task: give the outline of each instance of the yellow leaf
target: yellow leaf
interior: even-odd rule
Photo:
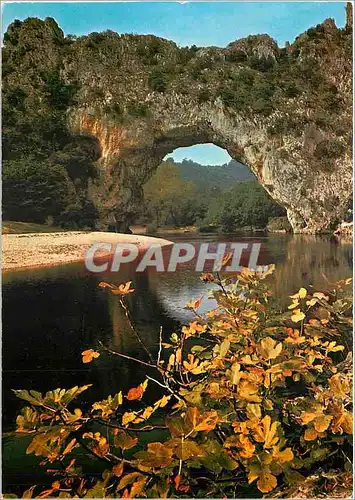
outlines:
[[[242,449],[239,453],[239,455],[243,458],[250,458],[254,455],[255,449],[255,445],[250,441],[248,437],[244,435],[240,435],[239,438],[240,445],[238,446]]]
[[[122,424],[123,426],[127,426],[129,423],[133,422],[136,418],[136,414],[133,412],[127,412],[123,414],[122,419]]]
[[[330,387],[334,394],[335,398],[345,399],[350,392],[350,385],[348,380],[346,376],[340,373],[337,374],[332,376],[329,381]]]
[[[136,453],[135,456],[141,463],[144,469],[147,467],[157,468],[155,467],[167,467],[172,462],[173,450],[167,446],[163,443],[158,442],[154,442],[147,445],[147,451],[144,451]]]
[[[276,436],[277,428],[280,423],[276,421],[272,422],[270,416],[266,415],[261,421],[261,425],[257,424],[253,426],[254,434],[254,439],[258,442],[264,442],[264,448],[270,448],[274,446],[279,440],[279,436]]]
[[[263,493],[267,493],[273,490],[277,485],[277,480],[275,476],[268,472],[266,472],[261,474],[259,479],[257,482],[257,486],[259,490]]]
[[[138,438],[134,437],[132,437],[124,431],[122,430],[118,430],[114,437],[114,446],[123,450],[128,450],[132,448],[137,444],[138,440]]]
[[[131,488],[131,490],[127,498],[134,498],[139,495],[142,491],[144,486],[148,479],[148,477],[142,477],[134,482]]]
[[[120,481],[116,488],[117,492],[118,491],[133,483],[137,479],[143,477],[141,476],[143,475],[138,472],[131,472],[133,473],[126,474]]]
[[[190,428],[190,432],[194,431],[195,432],[199,432],[203,431],[208,432],[214,429],[218,421],[218,415],[216,411],[206,412],[200,415],[198,408],[194,407],[190,407],[186,413],[185,420]]]
[[[318,414],[314,412],[303,412],[301,416],[302,422],[303,424],[307,424],[311,422],[316,418]]]
[[[273,404],[271,400],[269,399],[265,399],[263,403],[264,408],[269,411],[273,410]]]
[[[278,356],[279,356],[282,350],[282,343],[277,344],[275,340],[270,337],[265,337],[267,338],[262,339],[259,346],[259,352],[262,357],[266,360],[274,359]]]
[[[110,288],[110,289],[114,288],[114,285],[110,284],[106,282],[100,282],[98,285],[98,287],[105,288]]]
[[[257,418],[257,419],[261,418],[261,408],[259,404],[248,403],[246,409],[247,411],[247,415],[249,419]]]
[[[135,290],[134,288],[130,289],[130,284],[131,286],[132,281],[128,281],[127,283],[123,284],[121,284],[117,287],[115,287],[111,289],[111,293],[115,295],[126,295],[134,292]]]
[[[154,413],[155,409],[151,406],[149,406],[145,408],[141,416],[142,418],[142,419],[146,420],[150,418],[150,416]]]
[[[293,460],[294,456],[293,452],[292,452],[291,448],[287,448],[282,451],[279,451],[278,447],[275,447],[273,452],[273,456],[278,462],[283,463],[289,462]]]
[[[195,359],[193,354],[188,354],[188,361],[183,361],[183,365],[186,371],[191,371],[198,367],[199,361],[197,358]]]
[[[298,295],[301,299],[306,297],[307,295],[307,290],[304,288],[300,288],[298,294]]]
[[[313,422],[314,427],[317,432],[323,432],[328,428],[333,417],[331,415],[327,415],[321,414],[323,415],[318,416]]]
[[[192,457],[203,456],[204,452],[198,443],[190,439],[183,440],[179,438],[174,438],[169,442],[164,444],[173,446],[174,453],[178,458],[182,460],[186,460]]]
[[[223,358],[225,357],[230,347],[230,342],[226,339],[221,343],[219,352],[219,356]]]
[[[112,469],[112,473],[118,477],[120,477],[122,475],[124,468],[124,462],[122,461],[121,463],[114,465]]]
[[[299,304],[298,300],[293,300],[293,302],[288,307],[289,310],[295,309]]]
[[[202,302],[203,298],[202,295],[199,299],[193,300],[189,302],[186,304],[186,308],[195,310],[196,312],[200,306]]]
[[[231,367],[231,372],[230,379],[233,385],[237,385],[240,378],[240,369],[241,367],[239,363],[237,362],[235,362]]]
[[[305,314],[299,309],[295,309],[291,317],[291,320],[296,323],[303,320],[305,318]]]
[[[244,379],[241,379],[237,387],[237,391],[238,395],[240,398],[250,402],[254,402],[256,403],[261,402],[261,398],[258,394],[258,387],[256,384]]]
[[[310,429],[306,429],[304,435],[304,440],[307,441],[311,441],[315,440],[318,436],[317,432],[312,428],[308,428]]]
[[[317,302],[317,300],[313,298],[311,299],[307,301],[306,300],[306,305],[311,306],[315,305]]]
[[[166,396],[165,394],[162,398],[154,403],[154,409],[161,408],[165,407],[167,405],[171,398],[171,396]]]
[[[344,432],[345,432],[348,434],[353,434],[353,416],[351,412],[349,412],[345,411],[343,417],[342,421],[341,426]]]

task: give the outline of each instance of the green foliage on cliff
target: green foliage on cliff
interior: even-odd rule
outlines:
[[[237,182],[253,181],[257,181],[255,176],[247,166],[232,159],[228,164],[218,165],[201,165],[191,160],[185,159],[180,162],[175,162],[172,158],[168,158],[168,161],[173,161],[177,167],[183,180],[194,183],[199,187],[211,187],[223,190],[228,189]]]
[[[10,25],[4,37],[3,60],[3,180],[3,215],[6,219],[43,222],[48,215],[54,217],[57,223],[63,222],[74,207],[78,215],[77,220],[80,226],[80,212],[86,204],[85,197],[87,179],[94,176],[93,162],[100,156],[95,140],[74,135],[69,131],[66,113],[71,106],[75,105],[78,85],[74,75],[63,76],[64,65],[63,61],[68,52],[70,44],[54,20],[49,17],[44,21],[34,18],[30,18],[23,22],[17,21]]]
[[[2,176],[4,197],[3,198],[3,218],[6,220],[16,220],[33,221],[43,223],[48,216],[57,216],[63,212],[71,205],[75,204],[76,198],[74,187],[65,169],[58,165],[51,165],[44,161],[40,162],[33,159],[11,160],[4,162]]]

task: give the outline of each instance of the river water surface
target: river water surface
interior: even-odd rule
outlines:
[[[184,307],[189,300],[207,294],[208,288],[199,278],[200,274],[187,265],[173,273],[159,273],[152,271],[136,274],[134,268],[127,266],[118,273],[107,275],[94,275],[87,272],[82,263],[52,268],[25,270],[5,273],[3,277],[3,331],[2,335],[3,355],[3,429],[8,430],[14,425],[16,415],[23,404],[12,394],[11,389],[35,389],[41,392],[59,387],[64,388],[90,383],[94,386],[87,391],[81,401],[88,403],[140,383],[144,378],[146,369],[135,363],[113,356],[103,356],[96,362],[84,365],[81,360],[81,352],[88,348],[95,348],[99,340],[107,346],[130,356],[145,357],[144,351],[131,331],[117,298],[97,285],[102,280],[120,283],[132,280],[136,292],[126,297],[134,324],[144,342],[153,352],[157,350],[160,326],[166,339],[184,323],[191,319],[191,314]],[[172,235],[160,235],[174,241],[191,242],[198,245],[202,242],[230,241],[262,243],[261,264],[276,263],[276,270],[271,282],[275,296],[282,302],[302,286],[313,285],[321,288],[325,283],[325,276],[331,281],[352,276],[352,245],[325,237],[277,235],[260,236]],[[4,457],[4,472],[13,478],[17,475],[13,456],[15,449],[5,442]]]

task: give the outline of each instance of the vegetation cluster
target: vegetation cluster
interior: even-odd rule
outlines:
[[[166,226],[180,227],[196,225],[201,232],[211,231],[232,232],[240,228],[259,229],[265,229],[270,218],[282,216],[286,213],[278,204],[274,202],[261,185],[257,183],[254,176],[246,171],[247,167],[239,165],[235,161],[230,169],[223,166],[205,167],[192,162],[175,163],[170,159],[158,167],[156,172],[144,187],[144,206],[136,222],[148,224],[148,232],[154,232],[158,227],[162,228]],[[209,181],[208,169],[212,170],[216,182]]]
[[[347,355],[352,333],[351,298],[347,291],[351,279],[329,284],[329,289],[321,292],[303,288],[293,295],[288,310],[275,310],[267,281],[273,270],[272,265],[265,273],[258,274],[246,269],[238,275],[219,273],[202,275],[202,279],[211,287],[210,294],[216,305],[205,314],[200,313],[202,297],[186,305],[196,318],[167,339],[166,332],[160,332],[158,346],[153,352],[144,347],[141,359],[129,357],[132,363],[142,363],[149,371],[146,379],[124,394],[121,390],[88,407],[80,408],[72,402],[91,386],[56,389],[43,394],[36,391],[18,390],[13,392],[28,404],[17,418],[17,435],[31,437],[27,452],[41,457],[43,466],[53,478],[50,486],[34,485],[23,494],[24,498],[60,497],[65,498],[199,498],[298,497],[340,496],[351,487],[352,380],[351,353]],[[129,314],[129,295],[134,292],[130,282],[119,285],[103,282],[99,286],[117,298],[125,312]],[[99,362],[100,356],[127,356],[100,343],[97,348],[82,351],[82,363]],[[152,383],[161,390],[160,398],[151,400],[148,390]],[[94,467],[88,466],[87,457],[91,457]],[[232,255],[226,255],[223,265],[227,264]],[[132,334],[137,335],[132,322]]]

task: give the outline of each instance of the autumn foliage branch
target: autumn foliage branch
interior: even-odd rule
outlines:
[[[29,403],[17,420],[17,433],[34,436],[26,452],[43,457],[43,464],[60,464],[55,471],[57,478],[50,487],[38,494],[36,498],[53,497],[125,498],[210,497],[262,496],[295,496],[303,484],[309,484],[315,470],[319,470],[312,484],[312,495],[321,484],[329,490],[329,471],[340,470],[338,477],[350,476],[351,436],[352,430],[351,355],[344,346],[351,337],[351,301],[346,292],[351,279],[328,285],[330,290],[319,292],[301,287],[285,312],[273,311],[271,293],[266,282],[273,269],[271,265],[267,272],[257,273],[246,270],[234,276],[205,274],[201,278],[213,288],[211,295],[217,306],[206,314],[199,313],[202,299],[193,300],[187,306],[197,318],[166,340],[159,333],[159,351],[156,361],[149,352],[149,363],[102,346],[82,352],[82,362],[88,363],[104,355],[119,355],[157,370],[157,377],[149,377],[126,394],[120,392],[94,404],[85,412],[79,409],[69,410],[67,405],[89,386],[53,390],[43,395],[35,391],[15,391],[16,395]],[[78,450],[84,451],[103,464],[104,470],[100,479],[83,471]],[[101,283],[101,287],[116,295],[127,313],[126,295],[132,293],[131,283],[120,285]],[[152,404],[145,403],[146,389],[152,382],[160,387],[163,396]],[[27,498],[36,492],[39,488],[26,491]]]

